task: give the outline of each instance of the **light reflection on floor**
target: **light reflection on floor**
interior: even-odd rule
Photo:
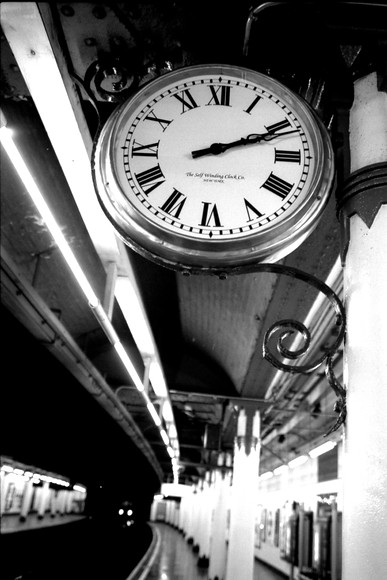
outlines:
[[[208,580],[208,569],[203,569],[197,566],[198,556],[192,551],[192,546],[187,543],[182,534],[170,526],[162,523],[157,523],[156,525],[160,533],[160,548],[157,556],[145,580]],[[283,580],[285,577],[260,564],[256,559],[254,565],[254,580]]]

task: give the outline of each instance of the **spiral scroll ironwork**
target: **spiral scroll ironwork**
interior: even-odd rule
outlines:
[[[326,363],[326,367],[325,372],[330,386],[334,391],[337,397],[337,400],[334,407],[334,412],[338,413],[338,418],[335,424],[331,428],[325,435],[325,437],[334,431],[338,429],[341,425],[345,423],[347,413],[346,400],[346,391],[344,387],[338,382],[335,376],[333,371],[333,367],[332,356],[328,355]]]
[[[270,327],[265,334],[263,346],[263,356],[275,367],[280,370],[292,373],[309,374],[325,363],[326,367],[325,372],[330,386],[335,392],[337,399],[334,409],[338,414],[338,419],[325,436],[336,430],[345,422],[346,414],[346,392],[334,375],[333,368],[333,357],[337,352],[344,338],[346,325],[345,309],[337,294],[327,285],[315,277],[299,269],[279,264],[270,264],[263,263],[247,266],[231,268],[217,273],[221,277],[227,277],[227,275],[265,272],[286,275],[305,282],[324,294],[333,306],[336,316],[337,337],[329,348],[317,359],[308,364],[302,365],[284,363],[275,356],[269,346],[270,340],[277,336],[277,341],[276,345],[278,353],[285,359],[296,360],[308,352],[311,341],[311,334],[304,324],[292,319],[281,320]],[[285,346],[285,341],[297,332],[302,338],[302,343],[297,349],[291,350]]]

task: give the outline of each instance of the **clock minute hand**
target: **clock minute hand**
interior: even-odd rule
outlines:
[[[198,150],[196,150],[191,152],[193,158],[195,158],[210,154],[215,155],[220,154],[233,147],[244,145],[248,145],[258,143],[262,141],[269,141],[275,138],[292,133],[299,132],[295,129],[285,132],[279,133],[269,132],[262,134],[251,134],[244,138],[228,143],[214,143],[210,145],[210,147]]]
[[[213,143],[210,147],[198,150],[192,151],[191,153],[193,158],[200,157],[209,154],[216,155],[220,154],[224,152],[228,149],[236,146],[248,144],[248,138],[242,138],[238,140],[228,143]]]
[[[282,133],[269,132],[264,134],[258,135],[259,139],[258,142],[263,140],[265,141],[269,141],[275,138],[279,137],[293,133],[298,133],[298,129],[288,130],[290,131],[280,132]],[[251,137],[255,135],[251,135],[247,137]]]

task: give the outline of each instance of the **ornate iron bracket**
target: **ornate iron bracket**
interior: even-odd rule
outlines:
[[[333,372],[332,365],[332,356],[328,355],[326,362],[326,367],[325,371],[329,384],[336,394],[337,398],[335,405],[333,410],[339,415],[335,425],[324,435],[327,436],[334,431],[338,429],[341,425],[345,423],[347,413],[346,402],[346,390],[340,384],[337,380]]]
[[[346,327],[346,319],[344,306],[335,292],[327,285],[315,277],[299,269],[279,264],[269,264],[263,263],[247,266],[230,268],[218,273],[219,277],[224,278],[230,275],[265,272],[286,275],[305,282],[324,294],[330,302],[336,312],[336,324],[338,331],[336,339],[330,347],[326,349],[323,355],[307,365],[296,365],[286,364],[278,359],[271,350],[269,344],[271,338],[277,336],[277,351],[284,358],[296,361],[309,350],[311,339],[310,331],[300,322],[290,319],[281,320],[270,327],[265,334],[263,348],[263,357],[280,370],[292,373],[309,374],[325,363],[325,372],[330,386],[338,397],[333,410],[338,414],[337,421],[325,435],[326,436],[338,429],[345,422],[346,414],[346,390],[340,384],[333,372],[333,359],[344,339]],[[302,345],[294,351],[286,348],[285,341],[289,336],[298,332],[302,337]]]

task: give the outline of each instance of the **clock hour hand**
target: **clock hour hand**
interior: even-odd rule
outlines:
[[[191,153],[193,158],[195,158],[210,154],[215,155],[220,154],[233,147],[244,145],[248,145],[258,143],[262,141],[269,141],[275,138],[292,133],[299,132],[295,129],[288,131],[280,133],[270,132],[262,134],[251,134],[246,137],[232,142],[226,143],[214,143],[210,145],[210,147],[198,150],[192,151]]]

